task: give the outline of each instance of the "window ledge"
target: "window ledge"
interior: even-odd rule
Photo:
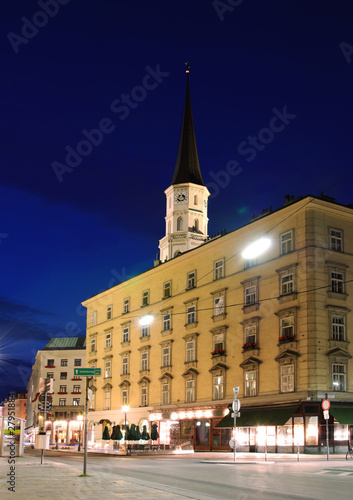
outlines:
[[[342,348],[346,350],[348,350],[347,349],[349,342],[346,340],[336,340],[330,339],[329,343],[329,347],[330,349],[338,347],[338,348]]]
[[[244,313],[250,313],[259,309],[260,305],[257,301],[256,303],[247,305],[244,305],[243,308],[242,307]]]
[[[198,323],[197,321],[192,323],[187,323],[184,325],[186,329],[191,329],[196,327]]]
[[[260,349],[257,347],[253,348],[251,348],[244,350],[243,349],[242,355],[243,353],[243,358],[244,360],[248,358],[253,356],[255,357],[259,357]]]
[[[96,355],[97,354],[97,350],[93,350],[95,351],[90,351],[89,353],[90,357],[92,355]]]
[[[284,303],[293,300],[297,299],[297,292],[293,292],[293,293],[282,295],[281,294],[278,298],[279,303]]]
[[[214,322],[226,319],[227,314],[225,313],[221,313],[223,314],[213,315],[211,318]]]
[[[139,307],[144,308],[149,306],[149,304],[143,304]]]
[[[150,335],[146,336],[140,337],[140,341],[143,342],[148,341],[150,339]]]
[[[348,296],[349,295],[345,293],[341,293],[329,291],[327,293],[329,298],[335,299],[338,300],[346,300]]]
[[[161,333],[162,336],[166,336],[171,335],[173,330],[171,329],[167,330],[162,330]]]
[[[126,347],[130,345],[130,339],[129,341],[121,342],[121,346],[124,347]]]
[[[104,350],[104,352],[108,352],[112,350],[112,346],[108,346],[110,347],[105,347]]]

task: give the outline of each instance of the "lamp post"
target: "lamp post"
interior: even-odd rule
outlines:
[[[129,406],[127,405],[123,405],[122,408],[122,412],[123,410],[125,421],[124,419],[125,436],[125,442],[126,440],[126,436],[127,420],[127,414],[129,410]]]
[[[79,422],[79,433],[78,448],[79,453],[81,450],[81,437],[82,429],[83,415],[78,415],[77,419]]]

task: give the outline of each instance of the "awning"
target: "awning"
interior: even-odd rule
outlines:
[[[329,410],[330,414],[341,424],[349,424],[353,425],[353,404],[349,406],[347,405],[339,405],[331,402],[331,406]]]
[[[298,411],[299,405],[269,408],[245,409],[240,408],[240,414],[241,416],[236,419],[236,427],[247,427],[266,426],[283,425]],[[231,412],[223,418],[215,427],[218,428],[234,427],[234,420],[231,416]]]

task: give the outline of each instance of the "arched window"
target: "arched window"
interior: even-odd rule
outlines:
[[[183,221],[182,217],[179,217],[177,220],[177,231],[182,231],[183,229]]]

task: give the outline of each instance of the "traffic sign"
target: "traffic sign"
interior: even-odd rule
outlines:
[[[324,419],[327,420],[330,418],[330,415],[328,410],[324,410],[323,413]]]
[[[324,411],[328,411],[330,407],[330,401],[328,399],[324,399],[322,402],[322,408]]]
[[[74,375],[77,376],[101,376],[101,368],[74,368]]]
[[[38,399],[40,403],[45,403],[45,393],[43,393],[39,395]],[[47,400],[46,398],[47,403],[51,403],[52,401],[52,395],[48,394],[47,395]]]

